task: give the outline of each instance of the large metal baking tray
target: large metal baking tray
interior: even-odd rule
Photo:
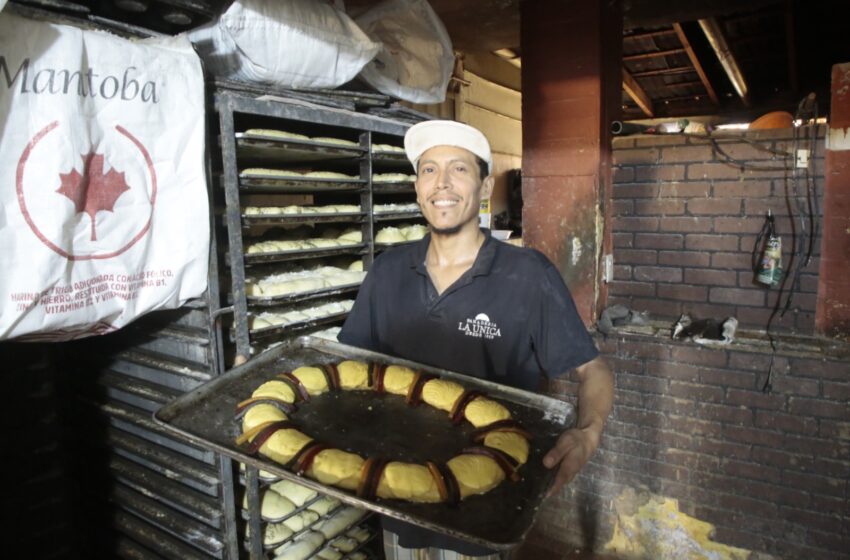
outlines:
[[[563,430],[574,423],[575,413],[571,404],[545,396],[313,337],[304,337],[282,344],[168,404],[154,414],[156,421],[194,443],[333,496],[345,502],[494,549],[508,549],[520,543],[530,529],[553,476],[542,464],[542,458]],[[520,472],[523,478],[517,483],[506,481],[486,494],[469,497],[454,508],[443,504],[418,504],[393,500],[363,500],[350,492],[295,475],[280,465],[264,458],[247,455],[233,443],[241,430],[233,418],[236,403],[249,397],[255,388],[281,371],[289,371],[303,364],[336,362],[343,358],[401,364],[458,381],[466,387],[484,391],[507,406],[515,418],[534,434],[529,459]],[[363,456],[376,455],[413,462],[446,461],[468,444],[471,427],[466,423],[458,427],[452,426],[444,413],[426,405],[410,409],[400,397],[353,390],[344,394],[332,393],[313,398],[293,416],[306,433],[333,446],[357,452]]]
[[[373,214],[375,222],[392,221],[407,220],[421,218],[423,214],[419,211],[411,211],[407,212],[389,212],[375,213]]]
[[[355,283],[343,284],[336,286],[327,287],[316,290],[312,290],[276,296],[247,296],[247,300],[251,305],[266,306],[272,306],[331,296],[356,291],[363,282],[357,282]]]
[[[332,144],[307,140],[291,139],[284,139],[271,136],[243,133],[235,133],[236,140],[237,154],[241,157],[261,159],[273,159],[277,161],[305,162],[356,158],[365,155],[364,147]]]
[[[407,193],[411,193],[415,192],[414,182],[410,181],[402,181],[398,182],[372,182],[372,191],[377,194]]]
[[[279,338],[285,333],[291,334],[333,323],[341,320],[347,317],[349,311],[345,311],[303,321],[260,328],[261,329],[250,329],[250,333],[252,340],[262,340],[267,339],[273,336]]]
[[[366,252],[367,246],[362,243],[349,245],[323,248],[315,248],[287,251],[260,253],[244,253],[244,262],[249,265],[254,264],[276,262],[280,262],[318,257],[326,257],[340,255],[345,255],[354,253],[361,254]],[[227,259],[229,264],[229,253]]]
[[[264,175],[240,174],[239,183],[241,189],[245,190],[263,192],[298,193],[331,192],[358,192],[366,188],[367,184],[364,179],[325,179],[290,176],[273,177]]]
[[[268,225],[272,226],[276,225],[298,223],[320,223],[361,222],[366,219],[366,214],[362,212],[345,212],[347,213],[303,214],[267,214],[261,215],[253,214],[251,215],[243,214],[242,218],[244,226]]]

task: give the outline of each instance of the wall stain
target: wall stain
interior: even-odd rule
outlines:
[[[765,554],[725,545],[712,541],[714,526],[680,512],[677,500],[627,488],[615,499],[614,506],[616,516],[613,536],[605,546],[605,553],[613,554],[620,558],[634,560],[753,560],[757,558],[764,560],[773,558]]]

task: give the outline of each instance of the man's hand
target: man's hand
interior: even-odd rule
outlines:
[[[557,470],[554,481],[547,495],[550,496],[556,493],[566,484],[572,481],[582,467],[586,464],[597,448],[601,432],[590,429],[571,429],[561,435],[555,445],[546,455],[543,460],[544,466],[550,469],[557,467]]]
[[[557,468],[555,479],[548,493],[549,497],[556,493],[567,483],[571,481],[588,461],[598,447],[603,427],[613,405],[613,376],[607,365],[599,357],[576,368],[579,385],[578,392],[578,420],[576,428],[568,430],[561,435],[553,448],[544,456],[543,463],[546,468]]]

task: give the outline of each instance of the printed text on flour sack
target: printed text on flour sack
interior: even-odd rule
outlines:
[[[20,94],[49,94],[76,95],[80,97],[115,99],[126,101],[138,99],[145,103],[159,103],[157,83],[153,81],[138,80],[139,72],[136,66],[126,67],[121,75],[104,74],[92,68],[76,70],[57,68],[30,68],[31,60],[25,57],[13,74],[14,62],[7,62],[6,57],[0,54],[0,76],[6,81],[0,80],[0,84],[4,83],[10,91],[19,83]]]
[[[131,274],[101,274],[82,281],[75,282],[71,285],[60,285],[38,292],[18,292],[9,294],[18,311],[24,311],[37,305],[42,307],[43,311],[48,314],[65,313],[100,304],[113,299],[128,301],[137,298],[142,290],[167,287],[173,277],[173,272],[172,269],[146,270]]]

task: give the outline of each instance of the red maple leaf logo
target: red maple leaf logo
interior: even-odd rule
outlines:
[[[65,196],[73,202],[77,213],[85,212],[91,217],[91,241],[97,240],[95,216],[97,212],[103,210],[113,212],[113,208],[117,200],[122,194],[130,189],[125,180],[124,172],[118,172],[113,169],[104,174],[104,155],[91,152],[82,156],[84,165],[82,176],[75,168],[69,173],[60,173],[61,186],[56,192]]]

